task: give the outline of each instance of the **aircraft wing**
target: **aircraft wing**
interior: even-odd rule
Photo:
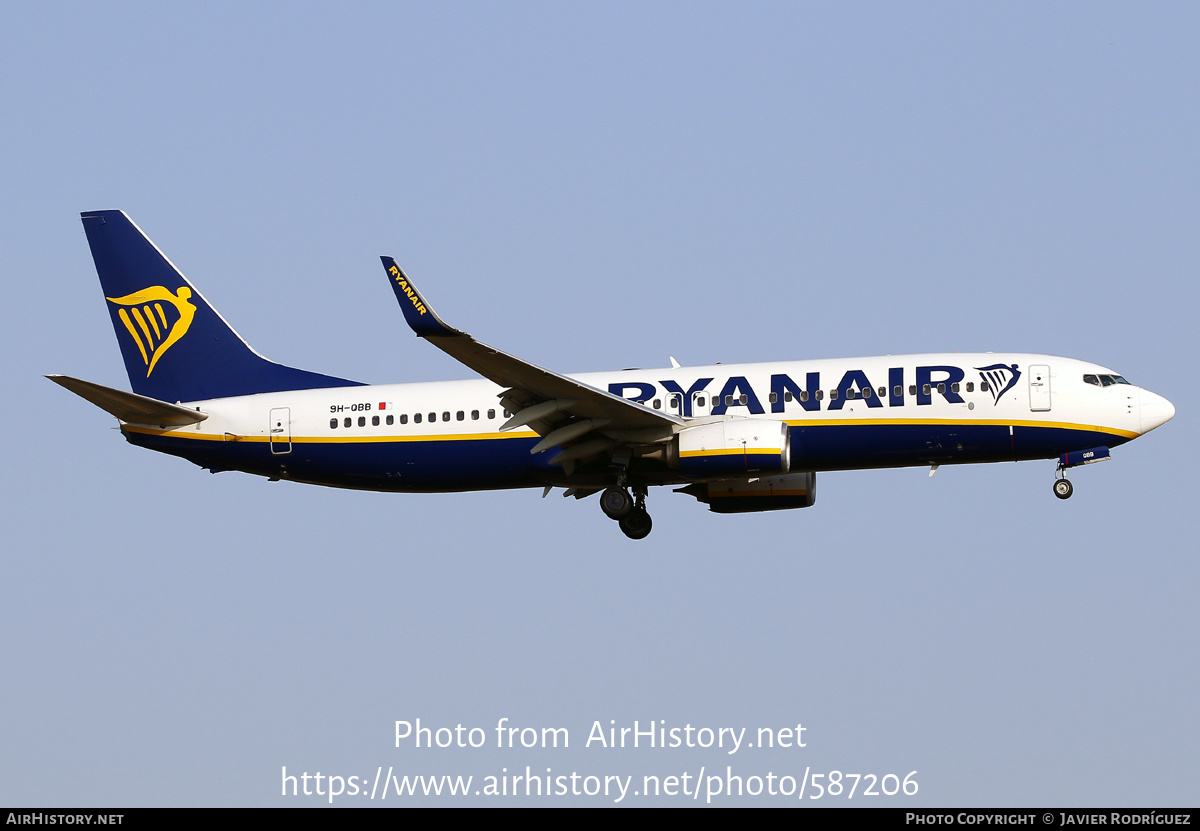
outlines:
[[[392,258],[380,257],[407,322],[415,333],[484,377],[507,389],[501,396],[502,403],[514,415],[502,426],[502,430],[526,426],[545,438],[531,452],[580,442],[557,458],[579,458],[600,453],[619,443],[655,443],[670,438],[684,423],[681,418],[640,404],[532,364],[479,342],[469,335],[444,323]],[[591,440],[579,442],[591,433]]]

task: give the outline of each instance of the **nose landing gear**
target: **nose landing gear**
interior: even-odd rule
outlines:
[[[1065,478],[1065,472],[1067,465],[1061,460],[1055,471],[1055,480],[1053,486],[1053,491],[1056,497],[1063,500],[1070,498],[1073,493],[1073,486],[1071,482]]]
[[[1101,446],[1084,450],[1074,451],[1061,454],[1055,474],[1055,481],[1053,487],[1055,496],[1064,500],[1070,498],[1073,492],[1073,486],[1065,477],[1065,469],[1108,460],[1111,456],[1109,448],[1105,446]]]
[[[1057,478],[1054,483],[1053,490],[1056,497],[1064,500],[1070,498],[1073,493],[1073,486],[1071,482],[1065,478]]]
[[[645,507],[646,491],[645,486],[635,486],[633,497],[622,483],[605,489],[600,496],[601,509],[609,518],[617,520],[622,531],[629,538],[639,540],[648,536],[652,529],[652,520]]]

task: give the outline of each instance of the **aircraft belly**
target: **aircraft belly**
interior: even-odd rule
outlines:
[[[1053,458],[1070,448],[1078,449],[1102,445],[1115,446],[1129,439],[1100,430],[1031,426],[1010,427],[1005,425],[953,424],[912,424],[844,425],[826,424],[791,426],[792,470],[823,471],[913,466],[931,464],[975,463]]]
[[[273,456],[267,442],[254,440],[231,441],[148,434],[127,430],[126,435],[132,444],[186,458],[214,472],[231,470],[315,484],[371,490],[403,492],[448,492],[537,486],[543,479],[538,473],[548,470],[544,460],[554,454],[544,453],[534,458],[528,451],[537,439],[518,438],[504,439],[344,442],[307,441],[294,438],[291,453]]]

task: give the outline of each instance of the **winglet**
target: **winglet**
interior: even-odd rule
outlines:
[[[381,260],[388,276],[407,323],[418,336],[423,337],[454,336],[464,334],[446,325],[426,302],[392,257],[382,256]]]

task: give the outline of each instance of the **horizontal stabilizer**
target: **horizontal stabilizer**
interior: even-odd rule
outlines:
[[[63,375],[47,375],[48,379],[71,391],[124,422],[149,425],[170,426],[183,426],[199,422],[208,418],[207,414],[163,401]]]

